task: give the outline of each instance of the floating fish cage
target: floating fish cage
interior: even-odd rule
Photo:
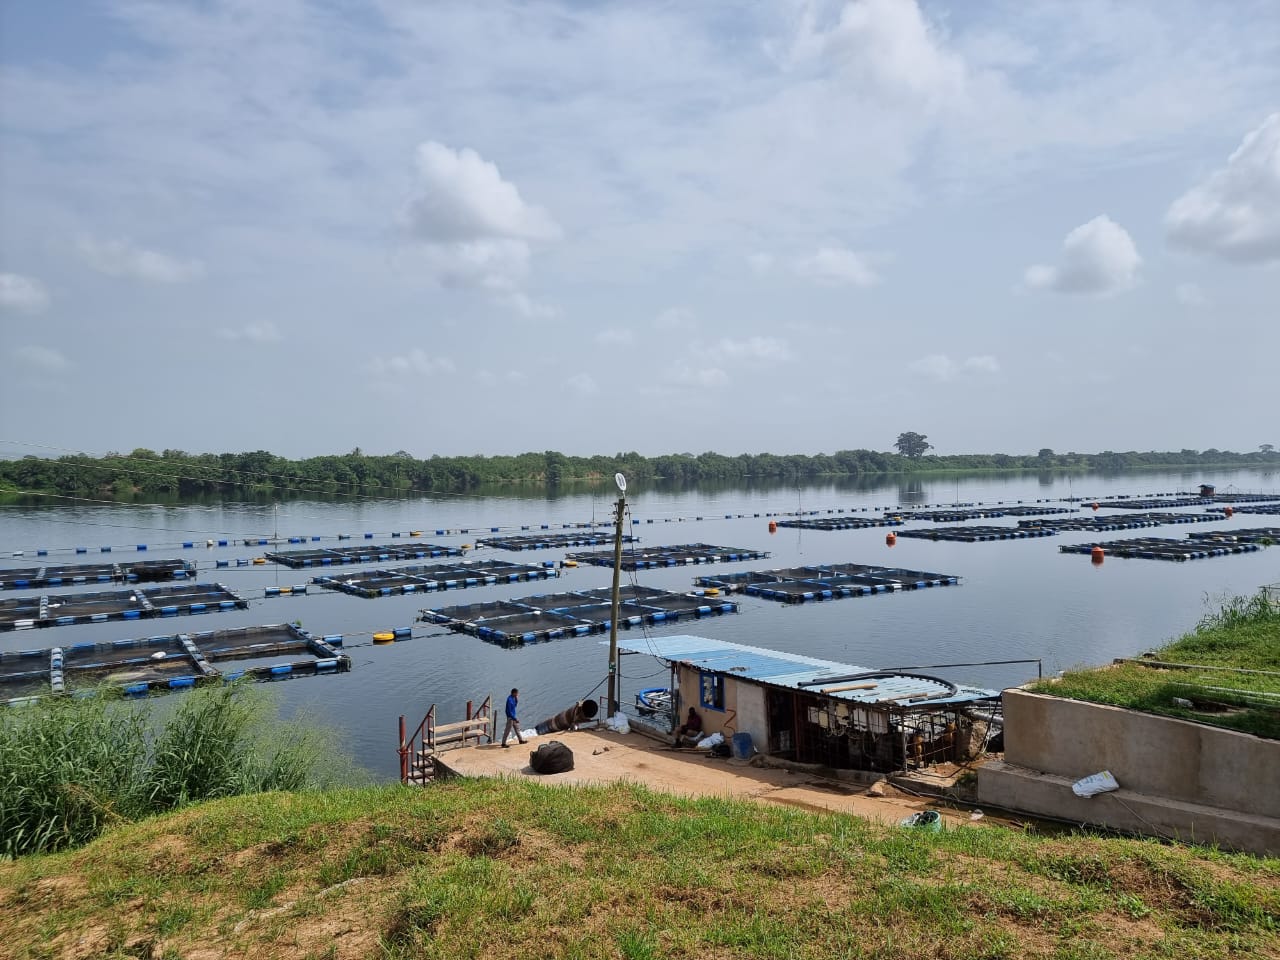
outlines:
[[[212,680],[232,680],[247,676],[257,680],[272,680],[350,670],[350,658],[335,649],[342,644],[342,636],[318,638],[291,624],[274,625],[72,645],[0,655],[0,702],[15,704],[48,694],[79,693],[114,686],[127,696],[184,689]],[[221,660],[234,663],[232,670],[218,665]]]
[[[602,632],[611,628],[612,599],[609,587],[598,590],[541,595],[514,600],[462,605],[448,608],[421,611],[420,620],[444,626],[453,631],[467,633],[503,646],[510,646]],[[696,593],[685,594],[646,588],[620,588],[618,625],[628,627],[737,612],[738,604]]]
[[[1280,515],[1280,503],[1251,505],[1231,507],[1232,512],[1236,514],[1269,515]],[[1227,508],[1223,507],[1215,507],[1206,512],[1213,514],[1213,519],[1219,519]]]
[[[47,565],[0,571],[0,589],[22,589],[65,586],[92,583],[157,582],[174,579],[181,580],[196,574],[196,566],[193,561],[173,560],[114,563]]]
[[[632,571],[643,569],[695,564],[742,561],[765,558],[769,556],[768,552],[729,547],[722,547],[701,543],[654,547],[640,551],[633,548],[624,550],[621,559],[621,569]],[[598,566],[614,567],[614,550],[592,552],[567,554],[566,559]]]
[[[1236,493],[1219,493],[1212,496],[1214,501],[1221,504],[1233,504],[1242,503],[1246,504],[1263,503],[1275,503],[1276,507],[1280,507],[1280,494],[1258,494]]]
[[[827,565],[698,577],[695,582],[701,586],[721,589],[788,603],[815,601],[958,584],[959,576],[859,564]]]
[[[271,551],[263,554],[265,559],[296,569],[306,567],[379,562],[458,556],[462,554],[461,548],[420,543],[320,548],[291,551]]]
[[[343,642],[342,635],[318,637],[292,624],[271,625],[204,632],[190,635],[190,639],[198,650],[214,665],[217,673],[225,679],[232,680],[247,676],[262,681],[350,671],[351,659],[339,650]]]
[[[822,518],[795,520],[782,520],[775,522],[778,527],[826,531],[826,532],[902,525],[904,521],[897,516],[873,517],[853,517]]]
[[[179,586],[152,587],[74,594],[33,596],[0,600],[0,631],[77,624],[196,614],[247,608],[248,602],[222,584],[192,584]]]
[[[1061,519],[1023,520],[1018,522],[1018,527],[1024,529],[1040,528],[1061,531],[1102,532],[1146,528],[1174,524],[1187,524],[1214,521],[1222,518],[1212,514],[1170,513],[1137,513],[1120,516],[1079,516]]]
[[[1155,559],[1181,561],[1257,551],[1262,548],[1256,543],[1207,542],[1196,540],[1177,540],[1161,538],[1135,538],[1096,544],[1073,544],[1060,546],[1060,552],[1078,554],[1091,554],[1095,546],[1101,548],[1106,555],[1124,558]]]
[[[514,551],[565,548],[602,545],[614,543],[614,534],[610,532],[578,532],[580,533],[528,534],[481,537],[477,541],[477,547],[481,546]],[[625,534],[622,540],[626,543],[634,542],[637,538]]]
[[[1073,514],[1079,511],[1075,508],[1023,505],[998,505],[991,507],[975,507],[963,509],[949,508],[932,510],[896,511],[890,515],[905,521],[960,522],[975,519],[990,519],[1006,517],[1028,517]]]
[[[1200,542],[1229,543],[1254,543],[1263,544],[1280,542],[1280,527],[1256,528],[1191,532],[1185,535],[1190,539]]]
[[[313,582],[327,589],[337,590],[366,598],[463,588],[467,587],[552,578],[560,575],[554,567],[513,563],[497,560],[488,560],[461,564],[441,564],[372,571],[343,577],[315,577]]]
[[[1111,508],[1125,510],[1157,510],[1175,507],[1200,506],[1211,505],[1216,501],[1211,497],[1186,497],[1163,497],[1144,499],[1105,499],[1097,501],[1099,507]]]
[[[1047,527],[1014,527],[976,526],[974,527],[945,527],[909,529],[898,532],[898,536],[921,539],[946,541],[973,542],[1034,538],[1056,535],[1058,530]]]

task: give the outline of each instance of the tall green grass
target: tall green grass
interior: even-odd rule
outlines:
[[[270,790],[300,790],[332,782],[346,762],[328,763],[329,734],[303,720],[285,722],[276,718],[270,696],[250,684],[201,688],[184,696],[166,718],[159,717],[155,701],[131,702],[105,692],[93,697],[48,698],[30,706],[0,712],[0,858],[57,850],[86,843],[111,825],[204,800]]]

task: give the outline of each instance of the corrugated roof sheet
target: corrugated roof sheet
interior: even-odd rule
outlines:
[[[954,692],[949,682],[916,674],[890,672],[692,635],[677,635],[657,638],[634,637],[618,638],[619,651],[645,654],[705,671],[739,677],[761,683],[819,694],[868,705],[876,704],[901,706],[940,705],[996,698],[999,691],[956,685]],[[831,688],[864,683],[875,685],[866,689],[840,690]]]

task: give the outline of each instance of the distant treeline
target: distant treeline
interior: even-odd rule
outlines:
[[[1219,450],[1159,452],[1056,453],[1047,447],[1035,455],[981,454],[911,457],[862,449],[812,455],[744,454],[732,457],[712,452],[645,457],[633,452],[608,456],[574,457],[551,451],[518,455],[415,458],[404,452],[388,455],[366,455],[358,449],[348,454],[289,460],[264,451],[212,454],[137,449],[128,454],[108,453],[103,458],[72,454],[54,459],[31,456],[0,462],[0,489],[85,496],[196,496],[214,494],[400,494],[465,491],[495,484],[540,484],[551,486],[577,482],[607,482],[619,471],[637,485],[710,481],[791,482],[945,471],[1043,470],[1118,471],[1142,467],[1280,466],[1280,454],[1270,449],[1245,454]]]

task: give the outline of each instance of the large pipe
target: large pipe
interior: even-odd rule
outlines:
[[[571,707],[537,724],[535,730],[540,735],[567,730],[578,724],[592,720],[596,717],[598,710],[598,703],[594,700],[588,699],[576,703]]]

